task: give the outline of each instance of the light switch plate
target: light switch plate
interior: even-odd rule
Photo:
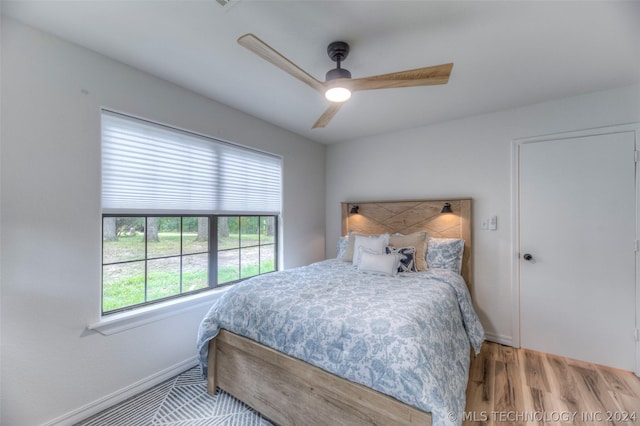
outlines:
[[[492,215],[489,220],[489,229],[492,230],[497,230],[497,217],[496,215]]]

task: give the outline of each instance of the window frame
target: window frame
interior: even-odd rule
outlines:
[[[252,276],[242,278],[242,268],[238,273],[238,278],[218,284],[218,217],[273,217],[273,240],[268,244],[273,246],[273,267],[267,263],[268,272],[280,270],[280,232],[283,194],[283,157],[260,149],[224,140],[143,117],[101,107],[101,187],[102,227],[100,305],[101,321],[89,327],[105,334],[102,330],[124,329],[148,322],[148,318],[138,321],[133,317],[150,318],[152,310],[162,317],[170,311],[197,304],[196,300],[212,299],[234,284]],[[172,257],[180,257],[180,293],[148,301],[148,270],[148,261],[162,257],[148,257],[146,220],[150,217],[209,217],[208,283],[206,287],[186,292],[182,292],[183,258],[193,253],[183,253],[184,240],[180,241],[180,254]],[[136,294],[134,304],[104,311],[105,251],[104,247],[105,217],[141,217],[145,219],[144,258],[129,261],[144,261],[144,301],[139,304],[140,294]],[[247,267],[242,264],[243,246],[238,246],[238,268]],[[262,251],[258,249],[258,275],[263,270]],[[197,282],[200,286],[205,277],[198,277]],[[111,326],[120,322],[128,323],[123,326]],[[250,268],[245,274],[254,274]],[[108,262],[114,264],[125,262]]]
[[[102,238],[101,255],[101,290],[100,294],[101,316],[106,317],[140,309],[174,300],[191,296],[231,286],[237,283],[256,276],[271,273],[279,270],[279,214],[233,213],[209,214],[183,213],[154,213],[145,214],[141,213],[102,213],[102,235],[104,235],[104,219],[108,217],[140,217],[145,219],[145,230],[144,239],[145,251],[144,258],[135,260],[145,262],[144,293],[145,301],[106,311],[104,309],[104,267],[109,265],[129,263],[134,262],[134,260],[104,263],[104,237]],[[186,292],[182,291],[182,267],[180,271],[180,293],[148,301],[147,289],[148,283],[147,262],[158,258],[148,258],[146,223],[148,217],[176,217],[181,219],[191,217],[207,217],[209,222],[208,246],[208,282],[206,287]],[[258,274],[246,277],[242,277],[241,271],[243,258],[239,257],[239,278],[222,283],[218,283],[218,257],[220,250],[218,244],[218,221],[219,217],[237,217],[240,223],[242,217],[272,218],[274,227],[273,232],[273,242],[251,246],[255,247],[272,246],[274,266],[272,271],[260,272],[261,258],[258,259]],[[180,254],[165,257],[178,257],[182,260],[186,256],[204,253],[183,253],[181,248]],[[241,238],[241,229],[239,229],[239,241]],[[239,250],[244,247],[239,244],[237,248]],[[181,225],[181,241],[183,231]]]

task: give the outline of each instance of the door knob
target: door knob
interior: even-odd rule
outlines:
[[[527,261],[529,261],[533,260],[533,256],[531,254],[527,253],[523,255],[523,259]]]

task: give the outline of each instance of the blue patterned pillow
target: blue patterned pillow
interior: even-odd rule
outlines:
[[[337,253],[336,257],[337,259],[341,259],[344,257],[348,247],[348,237],[346,236],[340,236],[338,240],[336,249]]]
[[[416,248],[414,247],[408,247],[396,248],[388,246],[386,249],[386,254],[398,254],[400,258],[400,263],[398,267],[398,272],[417,272],[417,269],[415,260]]]
[[[464,247],[464,240],[460,239],[446,238],[430,238],[427,253],[427,263],[429,268],[435,268],[448,269],[460,274],[461,270]]]

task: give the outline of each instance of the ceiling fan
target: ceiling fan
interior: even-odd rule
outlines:
[[[251,33],[242,36],[237,40],[239,44],[321,93],[332,102],[328,108],[314,124],[311,128],[320,128],[325,127],[342,106],[344,102],[350,98],[352,92],[364,90],[447,84],[454,63],[439,65],[367,77],[352,79],[351,74],[348,70],[341,68],[341,62],[348,56],[349,46],[346,42],[338,41],[330,43],[326,51],[330,58],[337,64],[336,68],[326,73],[326,81],[322,82],[315,78],[260,39]]]

